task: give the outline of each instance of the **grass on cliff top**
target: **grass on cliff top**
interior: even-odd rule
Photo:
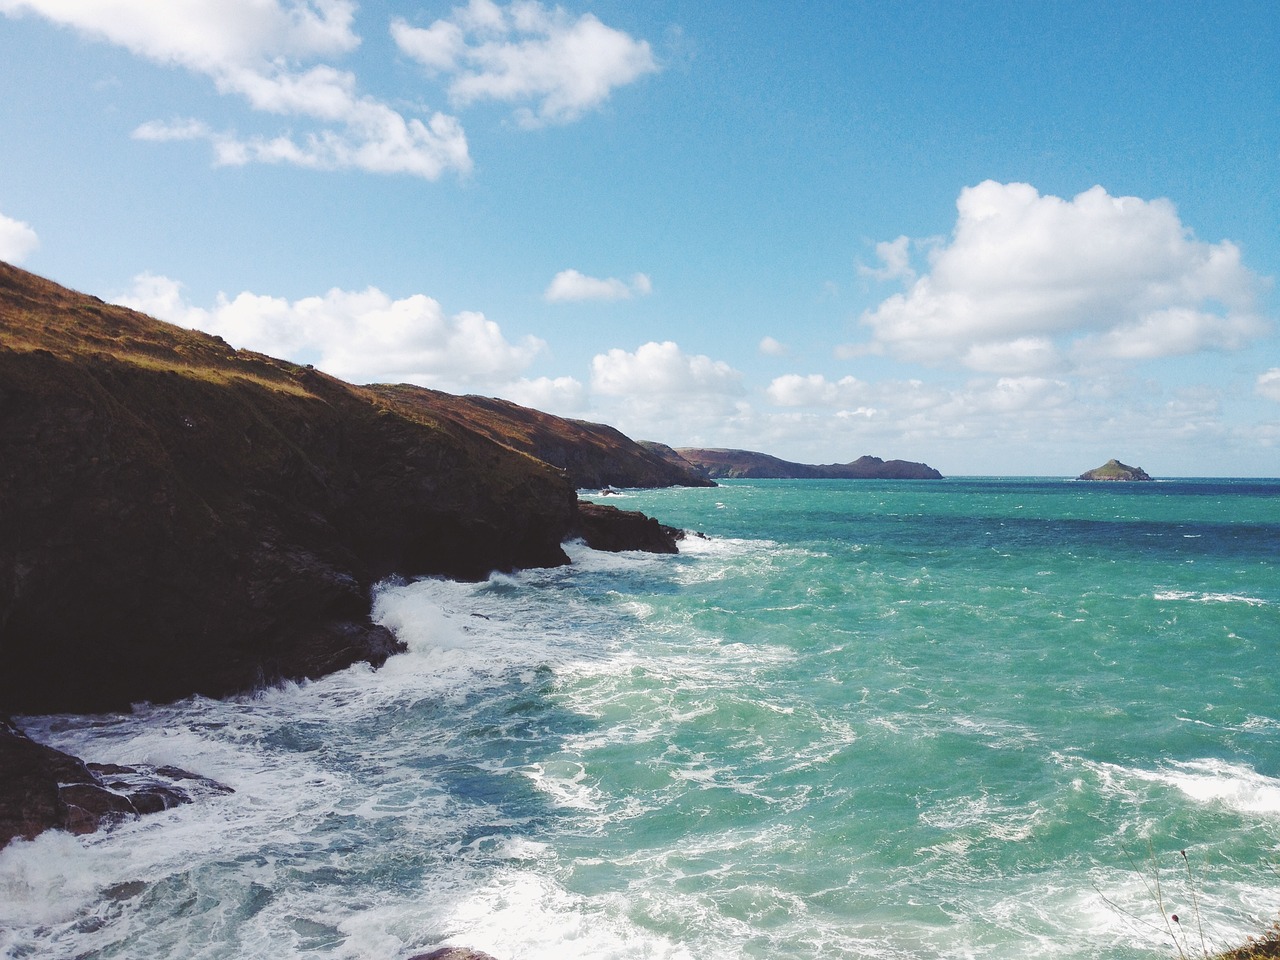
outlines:
[[[312,392],[297,380],[305,368],[247,351],[237,351],[220,338],[164,322],[124,307],[107,304],[97,298],[71,291],[43,278],[0,262],[0,344],[20,354],[44,350],[59,358],[81,362],[110,361],[213,383],[249,382],[267,389],[304,397]]]

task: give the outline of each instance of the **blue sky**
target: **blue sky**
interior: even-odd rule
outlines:
[[[926,461],[946,474],[1072,475],[1114,456],[1159,475],[1280,475],[1280,21],[1274,3],[992,2],[810,3],[699,2],[439,3],[392,0],[0,0],[0,257],[75,288],[360,382],[395,380],[507,398],[675,445],[743,447],[807,462],[844,462],[866,454]]]

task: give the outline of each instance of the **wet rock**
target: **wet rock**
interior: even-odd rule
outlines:
[[[46,829],[60,829],[79,834],[89,833],[122,819],[160,811],[208,797],[232,792],[227,786],[177,768],[88,764],[69,754],[32,741],[9,720],[0,720],[0,849],[16,838],[32,839]]]
[[[572,534],[582,539],[591,548],[608,552],[637,551],[665,554],[678,553],[677,542],[684,537],[684,532],[666,525],[638,511],[625,511],[613,506],[579,501],[577,520]]]

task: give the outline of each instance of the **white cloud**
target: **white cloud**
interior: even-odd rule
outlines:
[[[399,17],[392,22],[391,33],[399,48],[434,75],[449,75],[449,94],[454,104],[464,107],[484,99],[520,104],[533,102],[533,106],[518,106],[515,117],[523,126],[532,127],[570,122],[602,104],[613,91],[659,69],[649,44],[603,24],[593,13],[574,18],[560,7],[550,8],[532,0],[519,0],[505,7],[488,0],[472,0],[468,6],[455,8],[451,18],[437,20],[426,28],[415,27]]]
[[[361,41],[350,29],[355,9],[354,0],[223,0],[168,0],[160,4],[149,0],[0,0],[0,12],[11,15],[31,12],[103,38],[156,62],[179,64],[202,73],[215,74],[235,63],[246,65],[278,57],[304,57],[342,53],[355,48]]]
[[[1262,280],[1242,265],[1239,249],[1229,241],[1211,244],[1196,240],[1169,201],[1112,196],[1097,186],[1069,200],[1039,194],[1031,185],[988,182],[963,190],[957,202],[958,217],[951,240],[931,252],[929,273],[911,281],[904,238],[876,247],[884,268],[863,271],[882,278],[897,274],[909,280],[909,287],[863,315],[862,322],[872,331],[872,342],[843,348],[846,354],[883,351],[903,359],[1009,374],[1043,373],[1064,367],[1070,359],[1143,359],[1189,354],[1208,349],[1236,349],[1267,332],[1268,325],[1255,311]]]
[[[396,300],[374,287],[358,292],[333,289],[323,295],[294,300],[243,292],[231,299],[221,294],[210,310],[187,303],[179,283],[166,277],[144,274],[135,278],[133,290],[115,301],[177,324],[221,336],[234,346],[300,362],[310,362],[326,372],[352,382],[409,382],[455,391],[512,387],[546,345],[532,336],[513,343],[504,336],[498,324],[473,311],[447,316],[438,301],[420,294]],[[562,399],[571,393],[571,384],[555,382],[528,390],[558,391]]]
[[[1272,368],[1258,376],[1255,385],[1255,391],[1259,395],[1275,401],[1280,402],[1280,367]]]
[[[575,415],[584,413],[587,408],[586,387],[575,378],[563,376],[554,378],[543,377],[519,380],[504,389],[503,395],[514,402],[535,409],[559,415]]]
[[[704,355],[689,355],[682,352],[675,342],[648,342],[632,353],[616,348],[593,357],[591,386],[595,393],[612,396],[657,396],[668,397],[697,394],[716,395],[735,395],[742,392],[740,373],[722,361],[716,361]]]
[[[201,120],[153,121],[138,126],[133,135],[141,140],[209,140],[219,164],[258,162],[289,163],[320,169],[357,169],[382,173],[407,173],[434,179],[450,169],[465,173],[472,169],[465,134],[455,118],[436,112],[428,119],[408,118],[380,101],[357,93],[355,74],[326,65],[302,66],[314,58],[348,53],[361,43],[352,30],[355,0],[93,0],[0,0],[0,12],[10,15],[34,13],[118,45],[157,63],[181,66],[212,78],[220,92],[242,96],[254,110],[316,122],[318,128],[306,134],[244,139],[231,132],[216,132]]]
[[[0,259],[16,265],[21,263],[39,247],[39,239],[34,229],[27,223],[0,214]]]
[[[652,284],[650,278],[642,273],[635,274],[628,283],[616,278],[600,279],[585,275],[574,269],[566,269],[556,274],[544,293],[544,299],[549,302],[564,302],[594,300],[612,301],[651,294]]]
[[[1083,356],[1140,360],[1195,353],[1207,349],[1240,350],[1251,340],[1266,333],[1266,325],[1253,313],[1220,315],[1183,307],[1149,312],[1134,322],[1117,327],[1097,337],[1085,338],[1077,343],[1077,353]]]
[[[757,348],[759,353],[765,356],[778,357],[785,356],[788,351],[786,346],[772,336],[765,336],[760,340]]]
[[[824,375],[812,374],[807,376],[789,374],[774,379],[766,390],[766,394],[773,403],[786,407],[816,406],[821,407],[840,407],[863,402],[868,394],[868,385],[851,376],[847,376],[835,382],[829,381]]]
[[[905,236],[899,236],[896,240],[877,243],[875,247],[876,254],[882,265],[878,267],[869,267],[862,264],[858,264],[858,274],[883,281],[897,279],[915,280],[915,272],[910,265],[909,238]]]

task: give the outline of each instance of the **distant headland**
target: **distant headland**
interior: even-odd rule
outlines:
[[[1076,479],[1088,481],[1149,481],[1153,479],[1141,468],[1128,465],[1113,458],[1103,465],[1082,474]]]
[[[758,452],[729,449],[679,448],[670,452],[712,479],[942,479],[941,473],[926,464],[900,460],[884,460],[878,457],[865,455],[850,463],[815,465],[792,462]]]

